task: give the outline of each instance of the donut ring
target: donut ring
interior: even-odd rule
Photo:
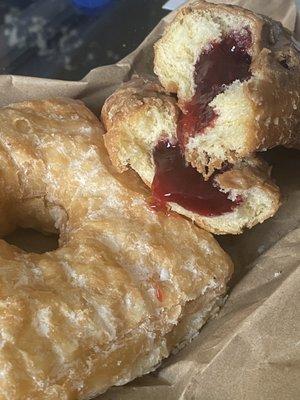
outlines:
[[[79,102],[66,99],[21,102],[0,109],[0,190],[1,236],[18,226],[35,228],[45,232],[57,231],[60,235],[59,249],[43,254],[26,253],[0,239],[0,398],[4,400],[21,399],[42,400],[85,399],[103,392],[110,386],[123,384],[139,375],[151,371],[174,347],[194,334],[216,308],[232,271],[232,263],[210,234],[197,228],[182,218],[153,212],[148,208],[145,189],[140,182],[128,174],[118,175],[112,171],[102,141],[102,129],[96,117]]]

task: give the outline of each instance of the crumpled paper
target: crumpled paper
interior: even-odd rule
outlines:
[[[159,369],[122,387],[111,388],[106,394],[99,396],[99,400],[250,400],[300,400],[300,268],[300,156],[299,151],[276,148],[263,155],[273,167],[273,176],[281,189],[283,204],[275,217],[238,236],[226,236],[217,238],[223,247],[231,256],[235,264],[235,273],[232,281],[228,300],[217,318],[208,322],[197,337],[185,348],[162,363]],[[153,44],[163,32],[164,26],[174,17],[172,12],[158,24],[153,31],[136,50],[117,64],[93,69],[83,80],[76,82],[42,79],[8,75],[0,77],[0,105],[23,100],[64,96],[82,99],[98,116],[102,104],[121,82],[128,80],[135,73],[153,73]],[[223,3],[237,4],[281,21],[286,27],[295,32],[295,37],[300,39],[300,19],[293,0],[222,0]]]

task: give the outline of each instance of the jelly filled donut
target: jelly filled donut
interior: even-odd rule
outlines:
[[[46,232],[59,232],[59,249],[42,254],[28,253],[0,239],[0,400],[44,400],[87,399],[103,392],[112,385],[120,385],[154,369],[175,347],[189,339],[218,307],[232,271],[232,262],[211,235],[182,218],[153,212],[148,206],[144,185],[130,173],[120,175],[113,172],[102,141],[102,129],[98,120],[81,102],[65,99],[54,99],[13,104],[0,109],[0,205],[2,237],[17,226],[30,227]]]
[[[251,157],[244,159],[233,165],[227,164],[222,171],[218,171],[207,180],[194,168],[186,161],[177,137],[178,119],[180,115],[175,99],[165,94],[162,87],[153,81],[136,78],[119,88],[111,97],[107,99],[102,110],[102,119],[107,130],[104,139],[112,162],[119,172],[125,171],[129,166],[137,172],[145,183],[152,188],[153,206],[157,210],[169,208],[192,219],[198,225],[214,233],[221,234],[230,233],[234,234],[241,233],[246,227],[250,228],[255,225],[274,215],[280,204],[280,196],[278,187],[273,183],[270,177],[270,167],[262,160],[257,157]]]
[[[249,157],[254,151],[262,151],[277,145],[284,145],[288,147],[300,147],[300,56],[290,32],[279,23],[265,17],[235,6],[208,3],[204,1],[195,1],[180,10],[155,46],[155,71],[161,83],[166,90],[177,94],[181,111],[177,132],[179,143],[183,150],[186,158],[207,179],[218,169],[222,168],[225,163],[235,163],[245,157]]]

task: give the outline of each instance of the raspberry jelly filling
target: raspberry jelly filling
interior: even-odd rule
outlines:
[[[250,55],[247,53],[252,43],[251,33],[247,28],[241,33],[234,32],[226,36],[219,42],[214,42],[210,44],[209,48],[200,55],[195,65],[194,80],[196,89],[195,94],[190,102],[185,105],[185,109],[179,118],[178,129],[177,133],[179,142],[183,148],[186,144],[189,137],[193,137],[197,134],[203,134],[205,130],[208,126],[213,126],[217,115],[213,108],[208,105],[216,96],[224,91],[226,86],[237,80],[241,82],[250,79],[251,75],[250,69],[251,59]]]
[[[190,165],[187,165],[178,144],[174,145],[167,141],[160,141],[155,148],[153,153],[156,170],[154,179],[152,185],[152,195],[155,208],[166,209],[166,202],[174,202],[186,209],[204,216],[216,216],[233,211],[242,201],[241,197],[233,201],[228,198],[228,194],[221,192],[214,181],[215,176],[212,176],[209,180],[205,181],[200,173]]]

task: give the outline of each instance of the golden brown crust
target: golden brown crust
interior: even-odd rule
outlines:
[[[164,99],[168,98],[172,103],[176,103],[172,101],[170,96],[167,97],[165,91],[159,83],[157,79],[150,77],[145,78],[141,76],[137,76],[129,81],[121,85],[111,96],[107,98],[102,108],[101,115],[102,121],[106,129],[109,130],[113,124],[117,124],[119,119],[125,118],[134,109],[142,107],[149,102],[159,106],[161,103],[160,99]]]
[[[122,140],[124,137],[124,122],[130,118],[132,127],[135,119],[139,118],[141,112],[144,116],[151,108],[164,109],[176,123],[179,114],[179,110],[176,106],[176,99],[166,94],[162,87],[156,79],[146,78],[140,76],[134,78],[130,81],[123,84],[105,101],[101,113],[101,118],[106,131],[104,137],[104,141],[111,160],[114,166],[118,172],[123,172],[127,170],[129,165],[125,163],[120,157],[120,153],[122,149]],[[165,132],[166,137],[174,132]],[[147,184],[152,184],[148,180]]]
[[[254,138],[253,143],[249,145],[248,152],[256,150],[264,150],[279,145],[283,145],[290,147],[299,148],[300,144],[300,137],[298,129],[300,121],[300,57],[299,53],[294,45],[291,34],[278,23],[276,23],[267,18],[263,18],[261,22],[260,39],[256,39],[258,49],[254,52],[252,61],[251,70],[253,77],[245,86],[245,90],[253,105],[255,118],[254,132],[250,133],[249,137]],[[258,31],[254,36],[258,38]]]
[[[155,70],[166,90],[174,93],[178,93],[178,85],[172,81],[168,81],[163,70],[163,48],[169,46],[169,35],[175,23],[185,24],[185,17],[192,14],[196,17],[208,12],[211,16],[211,19],[223,16],[236,18],[237,24],[241,18],[247,21],[252,35],[252,45],[250,51],[252,61],[250,69],[252,74],[251,79],[243,83],[244,94],[249,102],[249,114],[251,118],[242,128],[242,134],[246,136],[243,148],[238,151],[228,149],[226,161],[234,163],[242,158],[250,156],[254,152],[268,149],[278,145],[283,145],[289,147],[300,148],[299,128],[300,124],[300,56],[290,32],[279,23],[268,18],[237,6],[209,3],[199,0],[180,10],[165,32],[163,36],[155,45]],[[216,156],[207,157],[206,165],[199,165],[198,148],[185,152],[188,160],[202,173],[207,177],[212,174],[214,170],[220,168],[225,160]],[[179,105],[184,109],[185,103],[190,98],[179,98]],[[201,159],[205,159],[204,154]],[[208,169],[208,173],[204,172]]]
[[[178,331],[176,340],[168,343],[168,336],[178,323],[185,334],[192,329],[184,319],[186,303],[193,302],[213,305],[225,291],[226,283],[232,272],[232,263],[211,235],[197,228],[184,219],[154,213],[148,207],[144,186],[128,173],[120,175],[113,172],[103,144],[101,125],[95,116],[79,102],[68,99],[55,99],[14,104],[0,109],[0,203],[1,221],[5,219],[7,231],[21,223],[24,227],[38,226],[42,231],[57,230],[60,234],[60,248],[44,254],[27,253],[0,240],[0,395],[2,400],[59,400],[73,398],[89,398],[116,384],[122,384],[154,368],[170,351],[169,345],[175,346],[184,338]],[[10,216],[5,215],[6,206],[11,208]],[[199,306],[195,311],[210,314]],[[7,232],[2,227],[2,236]]]

